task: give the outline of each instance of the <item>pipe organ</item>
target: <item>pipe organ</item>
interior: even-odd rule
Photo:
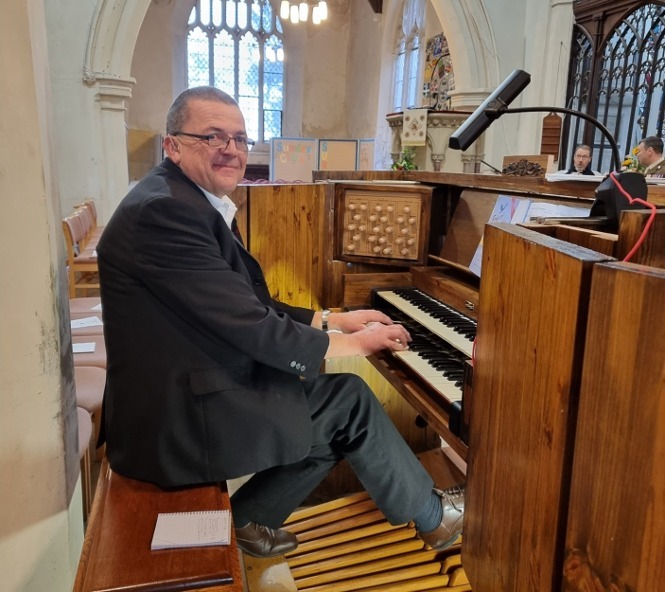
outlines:
[[[664,327],[661,302],[665,281],[661,254],[665,251],[665,212],[659,212],[636,265],[618,261],[640,236],[647,214],[631,210],[614,236],[595,228],[488,222],[499,194],[591,207],[594,188],[580,182],[549,183],[541,179],[459,174],[366,172],[364,179],[338,180],[295,186],[243,186],[236,196],[248,248],[260,260],[277,298],[315,308],[377,306],[406,324],[417,337],[407,356],[377,355],[368,361],[398,396],[467,463],[467,502],[460,556],[469,587],[477,592],[524,592],[602,590],[654,590],[662,588],[663,572],[659,558],[665,555],[665,512],[658,510],[665,495],[665,484],[658,469],[665,446]],[[469,265],[482,239],[482,277],[470,272]],[[348,582],[339,590],[385,589],[366,577],[362,588]],[[665,192],[650,186],[649,201],[665,205]],[[414,430],[396,415],[393,419],[402,431]],[[299,537],[311,537],[299,518]],[[446,467],[445,481],[460,478]],[[438,453],[439,470],[447,461]]]

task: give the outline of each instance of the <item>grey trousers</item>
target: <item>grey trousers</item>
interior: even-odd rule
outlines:
[[[251,521],[277,529],[334,467],[342,458],[346,458],[358,478],[391,525],[406,523],[422,510],[432,492],[433,481],[405,442],[373,393],[362,379],[352,374],[324,374],[305,385],[313,424],[313,444],[307,457],[297,463],[273,467],[255,474],[232,496],[231,502],[234,522],[241,526]]]

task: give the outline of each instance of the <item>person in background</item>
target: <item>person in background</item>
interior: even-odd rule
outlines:
[[[366,383],[354,374],[319,374],[324,359],[408,349],[409,332],[375,309],[346,312],[315,311],[287,305],[272,299],[261,266],[243,246],[234,218],[236,207],[228,196],[243,177],[252,141],[247,136],[244,118],[234,98],[214,87],[195,87],[180,93],[168,112],[164,142],[165,160],[150,171],[123,199],[106,226],[97,248],[108,367],[103,410],[105,447],[111,468],[120,474],[168,488],[215,482],[252,475],[232,496],[231,505],[238,546],[252,556],[268,557],[292,551],[298,544],[295,535],[279,527],[341,459],[346,459],[389,522],[396,525],[414,520],[419,536],[432,548],[443,549],[454,542],[462,530],[464,487],[439,491]]]
[[[663,148],[664,144],[662,139],[652,135],[644,138],[640,141],[637,147],[637,157],[639,164],[645,168],[643,172],[646,177],[661,177],[665,176],[665,159],[663,156]]]
[[[576,146],[573,158],[573,165],[565,172],[568,174],[595,175],[601,174],[591,169],[592,152],[590,146],[584,144],[580,144]]]

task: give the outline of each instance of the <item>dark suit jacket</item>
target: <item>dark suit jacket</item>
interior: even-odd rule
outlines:
[[[258,262],[239,244],[220,215],[195,185],[168,158],[154,169],[125,197],[106,226],[97,248],[107,357],[107,381],[104,406],[106,448],[111,467],[121,474],[167,487],[216,481],[248,474],[279,464],[292,463],[306,456],[311,446],[311,420],[301,381],[316,378],[329,342],[328,334],[309,326],[314,311],[282,305],[271,298]]]

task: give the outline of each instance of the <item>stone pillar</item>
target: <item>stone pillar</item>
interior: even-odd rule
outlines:
[[[135,83],[134,78],[124,78],[98,75],[93,77],[86,77],[84,81],[95,88],[96,92],[95,98],[99,106],[99,123],[101,147],[101,154],[105,165],[99,169],[102,176],[101,187],[107,192],[102,195],[99,206],[100,224],[104,224],[109,218],[127,192],[129,180],[127,145],[126,117],[127,101],[131,98],[132,88]]]
[[[0,53],[8,58],[0,61],[0,78],[4,81],[0,125],[4,139],[0,144],[0,270],[0,293],[2,332],[0,343],[0,449],[2,453],[0,487],[0,570],[4,592],[67,592],[71,591],[83,537],[76,403],[74,392],[64,251],[53,144],[52,105],[43,1],[5,2],[0,6]]]

